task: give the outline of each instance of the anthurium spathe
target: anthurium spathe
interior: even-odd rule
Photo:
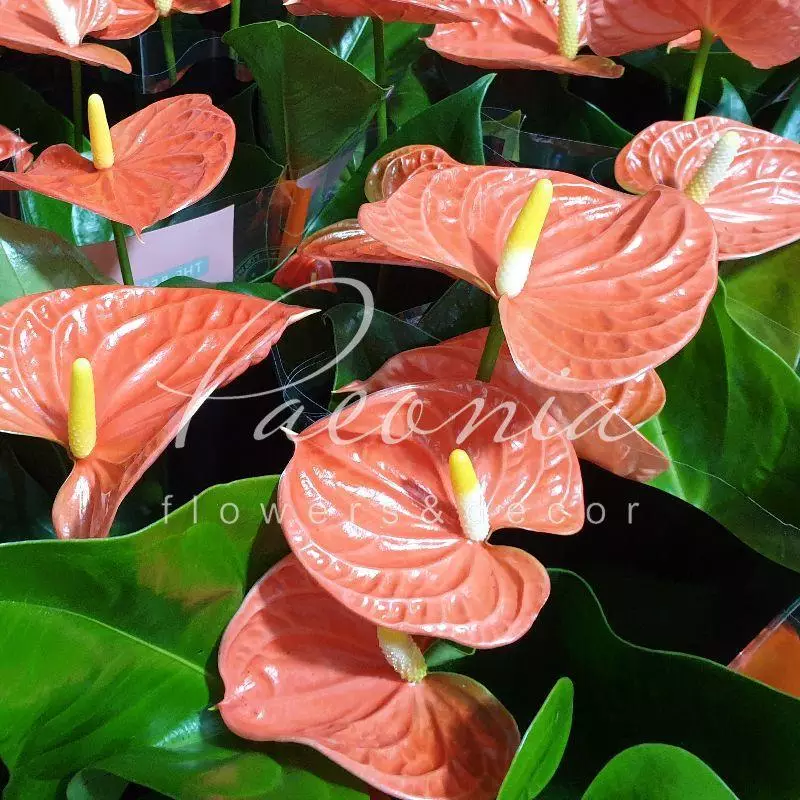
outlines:
[[[175,13],[202,14],[230,5],[230,0],[115,0],[118,9],[116,19],[106,28],[95,34],[98,38],[109,39],[125,39],[140,35],[160,19]]]
[[[219,183],[231,162],[235,141],[235,125],[229,115],[214,106],[207,95],[183,95],[154,103],[114,126],[108,131],[103,111],[100,126],[105,123],[105,135],[93,133],[94,163],[63,143],[47,148],[26,172],[4,176],[19,188],[30,190],[89,209],[115,222],[130,225],[137,233],[204,197]],[[102,149],[105,157],[98,159],[98,148]],[[90,106],[90,127],[93,119]]]
[[[84,42],[86,36],[95,35],[113,23],[117,13],[116,4],[111,0],[0,0],[0,46],[28,53],[53,55],[97,66],[106,66],[129,74],[133,69],[128,59],[120,52],[104,45]]]
[[[58,494],[53,509],[53,524],[60,538],[94,538],[107,536],[120,501],[210,394],[264,358],[287,326],[311,311],[247,296],[212,290],[90,286],[23,297],[0,307],[0,360],[4,365],[0,387],[0,430],[49,439],[68,447],[75,463],[71,473]]]
[[[700,2],[684,0],[589,0],[589,42],[592,49],[600,55],[613,56],[647,48],[681,38],[700,30],[719,36],[730,50],[749,61],[756,67],[765,69],[789,62],[800,54],[800,4],[791,0],[704,0]]]
[[[549,595],[548,573],[532,556],[516,548],[488,544],[490,533],[505,526],[558,534],[573,534],[581,528],[584,516],[580,470],[573,448],[552,418],[498,388],[475,381],[403,386],[371,394],[355,408],[345,408],[294,436],[297,447],[280,481],[279,496],[286,538],[303,565],[320,584],[344,605],[373,623],[412,634],[437,636],[481,648],[500,646],[517,639],[528,630]]]
[[[21,137],[17,134],[4,126],[0,125],[0,168],[5,161],[12,160],[14,168],[20,170],[24,170],[28,168],[33,159],[30,149],[31,146]],[[4,184],[3,177],[4,172],[0,169],[0,189],[14,189],[13,184]]]
[[[514,364],[507,347],[503,345],[491,378],[492,384],[520,398],[532,408],[544,408],[568,435],[578,456],[625,477],[647,482],[669,467],[668,459],[633,427],[658,414],[666,399],[663,385],[655,372],[650,370],[624,383],[591,393],[556,392],[537,386],[524,378]],[[434,345],[402,352],[391,358],[368,380],[343,387],[342,391],[377,391],[388,387],[437,381],[444,375],[453,380],[467,380],[475,378],[489,329],[483,328]]]
[[[402,21],[409,23],[431,24],[438,22],[464,19],[464,15],[459,10],[460,3],[456,0],[374,0],[284,0],[284,4],[288,11],[295,16],[322,15],[344,18],[366,16],[388,22]]]
[[[740,122],[712,116],[685,122],[664,121],[655,123],[637,135],[618,155],[615,167],[616,180],[628,191],[642,193],[659,184],[671,186],[683,191],[702,205],[714,222],[719,242],[719,256],[722,260],[754,256],[800,239],[800,144]]]
[[[413,144],[393,150],[376,161],[370,169],[366,179],[364,189],[365,195],[370,202],[386,199],[413,175],[419,172],[430,171],[447,168],[459,164],[445,150],[433,145]]]
[[[225,699],[217,706],[227,726],[237,735],[259,741],[294,741],[313,747],[374,787],[405,800],[494,800],[520,740],[515,720],[483,686],[464,676],[440,672],[428,674],[420,644],[407,635],[381,630],[338,603],[310,578],[296,557],[288,556],[256,583],[227,629],[220,645],[219,670],[225,684]]]
[[[624,382],[667,360],[691,339],[699,327],[717,284],[717,246],[713,223],[699,205],[677,190],[658,186],[639,199],[564,173],[532,169],[459,166],[414,175],[386,200],[361,206],[358,220],[365,232],[396,254],[473,283],[498,299],[503,329],[516,367],[534,384],[560,391],[593,391]],[[552,199],[535,252],[515,244],[509,259],[507,241],[536,184],[545,179],[552,183]],[[515,275],[513,292],[499,280],[513,262]]]
[[[587,25],[586,0],[469,0],[463,0],[463,8],[470,21],[437,25],[433,34],[425,40],[429,47],[450,60],[488,69],[521,69],[544,70],[560,73],[618,79],[625,69],[607,58],[589,54],[580,54],[580,50],[587,41]]]

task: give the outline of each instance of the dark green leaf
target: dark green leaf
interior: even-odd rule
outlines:
[[[236,126],[237,145],[243,144],[258,145],[258,141],[255,129],[255,104],[257,100],[257,87],[256,83],[252,83],[243,90],[230,99],[223,108],[233,119]]]
[[[61,288],[112,282],[107,278],[101,275],[81,252],[52,233],[0,215],[0,304],[24,295]]]
[[[500,155],[504,158],[516,162],[520,161],[520,135],[523,123],[525,118],[521,111],[517,110],[501,119],[484,118],[483,123],[483,134],[486,138],[499,140],[502,144]]]
[[[470,86],[435,104],[407,122],[402,128],[389,137],[385,143],[366,157],[360,167],[338,191],[335,196],[309,225],[308,233],[340,220],[356,216],[360,206],[365,200],[363,189],[369,169],[381,156],[400,147],[411,144],[430,144],[440,146],[462,163],[483,164],[482,127],[480,113],[484,97],[494,75],[486,75]]]
[[[568,678],[561,678],[555,685],[527,730],[499,792],[497,800],[531,800],[538,797],[554,776],[562,760],[568,742],[572,724],[574,691],[573,682]]]
[[[773,132],[779,135],[796,142],[800,142],[800,80],[798,80],[778,120],[773,128]]]
[[[135,535],[102,540],[33,542],[0,545],[0,756],[12,775],[3,800],[55,800],[63,797],[67,783],[81,770],[100,770],[185,800],[209,800],[220,797],[355,799],[364,796],[343,787],[347,777],[324,779],[297,767],[297,758],[277,747],[261,747],[238,740],[226,731],[217,713],[206,709],[220,699],[222,689],[215,665],[217,641],[251,584],[288,549],[273,512],[278,477],[253,478],[211,488],[174,513]]]
[[[290,24],[273,21],[248,25],[228,32],[224,38],[248,64],[258,83],[269,127],[273,157],[287,166],[292,176],[299,176],[325,163],[348,143],[358,131],[363,130],[372,118],[384,91],[355,68]]]
[[[129,781],[114,775],[98,770],[89,769],[81,772],[74,776],[67,787],[66,794],[66,800],[121,800]]]
[[[584,795],[582,800],[737,800],[736,796],[714,772],[701,760],[687,751],[677,747],[661,744],[642,744],[625,750],[615,757],[605,766]]]
[[[663,411],[641,430],[672,459],[671,468],[652,483],[705,511],[759,553],[800,572],[800,510],[794,496],[800,477],[800,379],[781,358],[746,332],[729,314],[724,287],[721,285],[698,334],[687,347],[658,370],[667,389],[667,403]]]
[[[431,670],[437,669],[447,671],[453,663],[467,657],[475,654],[475,648],[467,647],[461,644],[441,639],[437,639],[425,652],[425,660],[428,667]]]
[[[457,281],[422,316],[419,326],[423,331],[440,340],[445,340],[490,324],[492,312],[492,305],[490,297],[480,289],[464,281]]]
[[[389,101],[389,116],[394,125],[399,128],[408,121],[424,111],[431,105],[424,87],[410,66],[393,88]]]
[[[796,735],[800,725],[800,702],[712,662],[692,656],[650,650],[630,644],[613,634],[590,587],[574,573],[551,570],[552,590],[550,599],[529,633],[516,644],[490,651],[483,650],[455,664],[456,669],[484,683],[509,709],[521,724],[533,718],[556,680],[567,673],[575,685],[574,717],[569,744],[558,771],[540,797],[544,800],[571,800],[582,795],[602,767],[617,753],[636,742],[659,742],[681,746],[698,755],[746,800],[795,800],[800,794],[800,777],[796,757]]]
[[[748,124],[752,124],[752,121],[744,101],[735,88],[726,78],[721,78],[722,90],[721,98],[718,103],[711,112],[711,115],[722,117],[742,122]]]

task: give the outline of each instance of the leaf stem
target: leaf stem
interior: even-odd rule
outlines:
[[[240,27],[241,13],[241,0],[231,0],[230,27],[230,31]]]
[[[376,17],[372,18],[373,37],[375,82],[384,90],[387,79],[387,75],[385,55],[385,27],[384,22]],[[378,140],[380,146],[388,137],[388,104],[385,94],[381,99],[377,110],[376,117]]]
[[[111,220],[117,254],[123,281],[126,286],[131,286],[135,285],[126,240],[124,228],[120,223]]]
[[[476,375],[476,379],[487,383],[491,380],[499,354],[501,347],[505,340],[505,336],[500,319],[499,307],[496,301],[493,301],[493,309],[491,322],[483,352],[480,361]]]
[[[76,151],[80,153],[83,148],[83,103],[82,80],[82,69],[80,61],[70,61],[71,71],[72,96],[73,116],[73,146]]]
[[[701,33],[701,41],[694,60],[683,115],[683,121],[695,120],[698,102],[708,58],[714,39],[714,33],[704,28]]]
[[[171,84],[177,83],[177,72],[171,16],[167,15],[159,18],[162,35],[166,66]]]

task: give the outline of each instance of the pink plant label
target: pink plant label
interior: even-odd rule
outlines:
[[[138,286],[156,286],[171,278],[180,276],[211,282],[233,281],[233,237],[234,207],[230,206],[221,210],[165,228],[143,233],[141,241],[132,235],[127,242],[133,272]],[[118,281],[122,280],[114,241],[85,246],[82,250],[102,273]]]

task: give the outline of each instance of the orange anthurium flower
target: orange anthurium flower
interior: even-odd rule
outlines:
[[[22,171],[28,168],[33,160],[33,156],[30,152],[30,145],[26,142],[18,135],[4,126],[0,125],[0,166],[5,161],[13,158],[15,168]],[[4,173],[0,170],[0,189],[14,189],[13,184],[4,183],[3,178]]]
[[[503,345],[490,383],[518,397],[532,408],[545,408],[563,431],[573,426],[568,434],[578,456],[624,477],[647,482],[670,467],[668,459],[633,427],[658,414],[666,399],[664,387],[654,370],[650,370],[624,383],[594,392],[554,392],[531,383],[516,368],[507,347]],[[438,381],[444,376],[451,380],[470,380],[475,376],[485,344],[488,328],[465,334],[435,345],[402,352],[391,358],[368,380],[351,384],[341,390],[371,392],[390,387]]]
[[[141,34],[153,25],[161,17],[166,17],[173,13],[202,14],[230,5],[230,0],[115,0],[118,10],[117,17],[111,25],[94,35],[99,38],[112,40],[132,38]]]
[[[558,391],[589,392],[624,382],[667,360],[695,335],[717,285],[717,246],[713,223],[699,205],[674,188],[656,187],[639,199],[564,173],[533,169],[459,166],[414,175],[386,200],[361,206],[358,221],[366,233],[403,257],[473,283],[498,299],[502,324],[515,364],[530,382]],[[531,264],[531,253],[514,245],[511,259],[505,251],[510,234],[535,185],[545,178],[552,181],[553,199]],[[505,266],[513,266],[517,286],[507,286]]]
[[[413,175],[419,172],[433,171],[459,165],[445,150],[436,146],[415,144],[399,148],[386,154],[375,162],[369,172],[364,187],[365,195],[370,202],[385,200]]]
[[[628,191],[642,193],[659,184],[671,186],[685,192],[702,205],[714,222],[719,242],[719,256],[721,260],[754,256],[800,239],[800,144],[739,122],[713,116],[686,122],[659,121],[637,135],[618,155],[615,168],[616,180]]]
[[[93,35],[112,24],[116,14],[116,4],[110,0],[0,0],[0,46],[28,53],[55,55],[97,66],[106,66],[129,74],[133,70],[129,60],[121,53],[104,45],[82,42],[87,35]]]
[[[137,233],[206,196],[222,179],[231,161],[235,142],[235,124],[226,113],[212,105],[210,98],[204,95],[183,95],[154,103],[111,128],[110,166],[99,166],[64,144],[48,147],[25,173],[9,173],[5,177],[19,188],[32,190],[91,210],[113,221],[129,225]]]
[[[593,51],[605,56],[620,55],[682,38],[701,29],[719,36],[730,50],[751,62],[755,67],[766,69],[792,61],[800,52],[800,4],[792,0],[761,0],[755,3],[744,0],[704,0],[700,2],[677,2],[673,0],[589,0],[589,40]]]
[[[459,10],[460,0],[386,0],[284,0],[284,5],[289,12],[295,16],[322,15],[344,18],[366,16],[389,22],[401,21],[409,23],[431,24],[465,19],[465,15]]]
[[[225,632],[219,651],[219,670],[225,685],[225,699],[217,705],[225,723],[237,735],[256,741],[291,741],[311,746],[369,784],[405,800],[494,800],[521,739],[514,718],[486,688],[466,676],[439,672],[428,674],[422,650],[425,645],[406,635],[376,628],[331,598],[310,578],[294,555],[286,557],[254,586]]]
[[[458,383],[451,381],[398,387],[371,394],[354,408],[346,408],[312,425],[295,438],[296,450],[281,478],[279,494],[283,528],[290,546],[311,575],[340,602],[372,623],[411,634],[436,636],[480,648],[496,647],[517,640],[529,629],[549,595],[549,577],[540,563],[521,549],[487,544],[490,533],[505,526],[558,534],[573,534],[582,527],[584,515],[580,469],[572,446],[548,414],[495,387],[475,381]]]
[[[0,307],[0,360],[5,364],[0,385],[0,430],[49,439],[68,447],[75,467],[58,494],[53,509],[53,524],[60,538],[105,538],[121,501],[144,472],[214,390],[239,376],[247,367],[264,359],[285,328],[312,311],[215,290],[90,286],[23,297]]]
[[[337,286],[331,282],[316,283],[320,281],[330,281],[334,276],[332,264],[328,259],[317,259],[312,256],[304,254],[296,254],[286,261],[277,271],[271,280],[275,285],[288,290],[306,287],[337,294]]]
[[[469,21],[451,24],[438,24],[432,36],[424,39],[429,47],[450,60],[487,69],[529,69],[606,78],[619,78],[625,69],[607,58],[589,54],[579,55],[579,49],[587,43],[586,16],[586,0],[461,0]]]

